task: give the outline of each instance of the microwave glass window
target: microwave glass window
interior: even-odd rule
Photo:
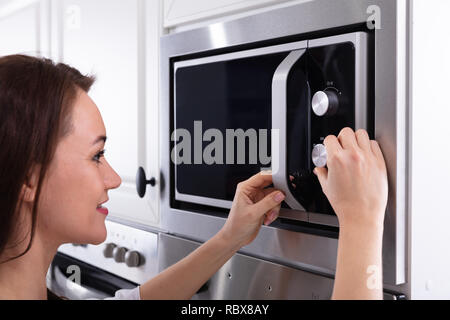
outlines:
[[[238,183],[247,179],[258,172],[263,168],[269,168],[272,163],[266,161],[271,155],[271,136],[270,132],[272,124],[271,118],[272,86],[273,75],[280,64],[287,56],[287,52],[234,60],[217,62],[180,68],[176,70],[175,81],[175,128],[188,130],[191,137],[191,164],[182,163],[175,166],[176,180],[176,188],[179,193],[216,199],[232,201]],[[209,129],[216,129],[220,131],[223,139],[223,146],[222,155],[212,154],[216,160],[222,158],[222,163],[206,164],[202,156],[200,164],[194,164],[194,141],[201,141],[203,152],[215,140],[203,141],[202,137],[195,136],[194,127],[196,121],[198,129],[201,121],[201,135]],[[250,129],[255,130],[258,143],[255,157],[254,150],[249,147],[249,138],[245,138],[245,164],[238,163],[238,151],[239,141],[235,139],[227,139],[227,129],[236,130],[241,129],[245,132]],[[266,140],[266,157],[260,157],[260,144],[265,142],[259,140]],[[266,130],[267,138],[260,139],[261,130]],[[233,159],[227,159],[230,155],[232,149],[234,155]]]

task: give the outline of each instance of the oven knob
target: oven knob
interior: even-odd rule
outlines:
[[[317,116],[329,116],[333,115],[337,112],[339,105],[339,99],[337,93],[333,91],[319,91],[313,96],[312,103],[312,108],[314,112]]]
[[[128,250],[127,248],[123,247],[116,247],[113,251],[114,259],[116,262],[121,263],[125,261],[125,255]]]
[[[140,253],[136,251],[127,251],[125,255],[125,262],[128,267],[137,267],[141,265],[142,261],[142,259]]]
[[[116,244],[112,243],[107,243],[105,246],[104,251],[103,249],[103,254],[105,258],[112,258],[113,256],[113,251],[116,247]]]
[[[318,144],[314,146],[312,153],[312,160],[315,166],[321,168],[325,167],[327,163],[327,154],[326,147],[322,144]]]

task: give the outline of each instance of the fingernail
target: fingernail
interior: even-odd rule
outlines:
[[[268,216],[268,219],[270,222],[271,223],[275,220],[276,212],[275,210],[272,210]]]
[[[283,201],[285,197],[283,193],[279,192],[276,195],[275,193],[274,200],[278,203]]]
[[[266,215],[265,224],[266,226],[271,224],[273,222],[275,214],[276,214],[275,210],[273,210],[268,214]]]

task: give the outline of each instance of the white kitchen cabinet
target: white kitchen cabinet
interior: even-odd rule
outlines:
[[[189,1],[183,0],[164,0],[164,27],[170,28],[185,24],[196,22],[202,20],[214,18],[226,15],[238,13],[254,9],[275,5],[287,2],[293,2],[292,0],[193,0]],[[313,1],[311,0],[302,0],[294,2],[299,2]]]
[[[49,0],[33,1],[6,1],[4,0],[0,2],[0,56],[12,54],[17,54],[40,55],[50,57],[51,55],[49,31]]]
[[[424,1],[412,0],[411,31],[410,64],[412,68],[411,75],[411,98],[411,140],[409,151],[411,156],[410,219],[410,241],[409,256],[411,285],[410,286],[410,299],[450,299],[450,256],[449,252],[450,240],[449,226],[450,222],[450,212],[448,202],[449,194],[450,168],[449,164],[450,150],[448,141],[450,110],[444,94],[448,91],[448,75],[450,71],[450,44],[448,40],[448,30],[445,22],[450,11],[450,2],[446,0]],[[430,154],[438,154],[437,160]]]
[[[118,0],[55,0],[53,9],[54,23],[60,27],[53,35],[55,43],[54,47],[58,52],[59,59],[79,69],[82,73],[96,75],[97,81],[89,94],[101,111],[107,132],[106,157],[109,162],[122,178],[122,185],[118,189],[109,191],[109,201],[106,205],[112,218],[153,226],[159,226],[159,184],[155,187],[148,186],[146,196],[142,199],[137,196],[135,181],[136,172],[139,166],[145,167],[147,177],[158,177],[159,169],[158,142],[158,116],[159,30],[159,1],[132,0],[128,1]]]
[[[159,226],[159,183],[154,187],[148,186],[145,198],[141,199],[136,195],[135,176],[139,166],[144,167],[148,178],[159,177],[159,125],[159,39],[162,32],[162,0],[128,0],[0,0],[0,55],[22,53],[32,55],[41,55],[72,65],[84,73],[96,75],[97,80],[90,94],[98,106],[103,117],[108,136],[106,157],[123,181],[121,187],[108,193],[110,200],[107,204],[111,217],[148,226]]]

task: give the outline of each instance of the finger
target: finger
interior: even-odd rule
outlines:
[[[278,206],[270,211],[266,216],[264,220],[264,225],[269,225],[275,221],[278,217],[281,209],[281,205]]]
[[[266,213],[269,212],[276,207],[281,204],[281,202],[285,199],[285,195],[280,191],[273,191],[273,192],[267,195],[261,200],[253,205],[253,208],[257,214],[257,215],[262,216]]]
[[[259,173],[244,181],[242,184],[247,187],[258,188],[263,188],[268,186],[272,184],[272,175],[265,171]]]
[[[332,135],[330,135],[324,140],[324,144],[326,148],[328,158],[329,158],[333,155],[342,151],[342,147],[336,137]]]
[[[384,161],[384,157],[380,147],[377,141],[372,140],[370,143],[371,149],[373,153],[377,158],[379,160]]]
[[[361,130],[357,130],[355,134],[358,145],[361,149],[367,152],[370,152],[371,150],[371,145],[369,136],[366,130],[365,130],[359,129]]]
[[[345,128],[343,129],[342,129],[338,137],[338,139],[343,149],[355,149],[359,148],[357,143],[356,138],[354,131],[350,128]]]
[[[289,177],[291,184],[293,187],[294,188],[296,188],[296,184],[293,183],[293,182],[295,179],[295,177],[291,175]]]
[[[272,187],[268,187],[270,188],[262,189],[261,192],[257,192],[255,196],[255,201],[257,202],[261,200],[266,196],[274,191],[276,191],[277,190]]]
[[[326,183],[328,176],[328,172],[327,168],[316,168],[315,167],[314,172],[318,178],[320,184],[321,184],[323,190]]]
[[[263,198],[273,192],[277,190],[274,188],[266,188],[268,189],[263,189],[262,191],[263,193],[263,197],[261,198]]]

